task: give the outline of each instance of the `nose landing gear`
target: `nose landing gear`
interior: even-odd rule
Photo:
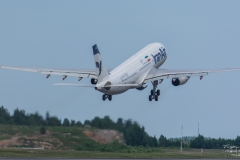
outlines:
[[[107,98],[110,102],[112,99],[112,95],[103,94],[105,95],[102,96],[102,100],[105,101]]]
[[[155,101],[158,101],[158,97],[160,96],[160,90],[159,89],[156,91],[158,83],[158,81],[156,80],[152,82],[153,86],[153,90],[151,90],[149,97],[149,101],[153,101],[151,100],[155,99]]]

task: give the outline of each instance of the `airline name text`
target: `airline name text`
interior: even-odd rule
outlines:
[[[166,57],[166,53],[165,48],[163,49],[160,48],[158,53],[154,55],[152,55],[152,56],[154,60],[155,64],[157,63]]]

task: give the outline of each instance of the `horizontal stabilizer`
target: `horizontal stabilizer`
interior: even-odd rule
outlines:
[[[140,85],[138,84],[115,84],[102,86],[98,86],[89,84],[76,84],[62,83],[57,83],[53,85],[62,86],[68,86],[83,87],[93,87],[91,88],[98,87],[128,87],[126,86],[131,87],[137,87]]]
[[[69,86],[82,87],[90,87],[94,88],[95,86],[96,85],[86,84],[75,84],[61,83],[57,83],[53,85],[62,86]]]

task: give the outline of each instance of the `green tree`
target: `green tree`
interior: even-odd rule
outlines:
[[[66,118],[65,118],[62,125],[68,127],[70,126],[70,123],[68,119]]]
[[[102,120],[102,119],[97,116],[98,117],[96,117],[92,120],[90,125],[93,127],[97,127],[98,128],[103,129]]]
[[[102,125],[103,129],[115,129],[116,127],[115,128],[115,123],[111,120],[109,116],[104,116],[103,120],[102,121]]]
[[[126,129],[127,129],[132,126],[132,121],[133,120],[130,119],[126,120],[124,125]]]
[[[190,143],[190,147],[193,148],[205,148],[206,146],[206,145],[205,141],[204,136],[199,134],[197,138],[193,139]]]
[[[235,144],[236,146],[240,146],[240,136],[237,136],[235,140]]]
[[[45,118],[46,116],[45,120],[47,125],[50,126],[61,126],[61,120],[57,118],[59,117],[54,116],[50,116],[50,114],[47,110],[46,114]]]
[[[117,123],[116,124],[120,127],[124,127],[123,119],[122,118],[118,118]]]
[[[52,118],[51,116],[48,120],[48,126],[61,126],[61,120],[57,118],[59,117],[54,116]]]
[[[85,120],[84,123],[84,127],[86,125],[90,125],[91,127],[91,121],[89,120]]]
[[[81,121],[77,121],[76,125],[80,127],[84,126],[83,125]]]
[[[28,117],[26,115],[24,110],[19,110],[18,108],[14,110],[13,117],[14,123],[17,125],[28,125],[29,124],[28,121]]]
[[[167,145],[167,141],[166,136],[165,138],[162,134],[159,139],[159,146],[164,147],[168,146]]]
[[[51,112],[47,111],[45,117],[46,126],[47,125],[49,125],[50,113]]]
[[[6,108],[3,107],[5,106],[1,106],[0,109],[0,124],[12,124],[13,122],[12,118],[11,118],[10,114]]]
[[[71,127],[77,126],[76,125],[76,124],[75,120],[71,120]]]
[[[156,137],[155,136],[154,134],[153,141],[153,145],[154,147],[158,147],[158,141]]]
[[[28,115],[28,124],[31,125],[39,126],[42,125],[46,125],[45,121],[43,117],[44,116],[42,116],[37,112],[36,112],[33,114]]]

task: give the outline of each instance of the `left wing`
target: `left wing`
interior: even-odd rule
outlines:
[[[145,78],[144,83],[146,83],[152,81],[163,79],[177,78],[182,77],[203,76],[205,76],[211,73],[221,72],[234,71],[240,70],[240,68],[230,68],[214,70],[178,70],[164,69],[160,69],[152,68],[148,73]]]
[[[89,78],[93,78],[97,79],[96,70],[97,69],[48,69],[32,68],[19,67],[5,66],[0,66],[0,68],[7,69],[23,71],[32,72],[43,74],[50,75],[56,75],[67,76],[82,77]]]

